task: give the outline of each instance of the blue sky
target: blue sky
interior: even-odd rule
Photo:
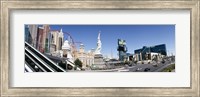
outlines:
[[[108,56],[108,58],[111,54],[111,52],[113,53],[113,57],[117,58],[117,53],[118,55],[117,48],[117,39],[122,39],[126,40],[127,47],[128,49],[128,53],[134,53],[134,50],[141,48],[144,46],[151,46],[161,44],[166,44],[167,52],[171,54],[171,53],[175,54],[175,25],[50,25],[51,30],[60,30],[62,27],[63,32],[66,33],[64,32],[70,33],[73,38],[75,42],[82,42],[85,46],[85,50],[87,51],[91,49],[92,48],[96,48],[97,42],[97,37],[100,30],[101,32],[101,36],[102,48],[101,52],[104,56]],[[67,38],[66,36],[65,39]],[[78,49],[78,44],[77,47]]]

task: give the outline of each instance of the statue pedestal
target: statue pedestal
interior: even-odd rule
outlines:
[[[97,42],[97,46],[94,57],[94,64],[93,64],[95,68],[105,68],[106,66],[104,61],[103,60],[103,56],[100,52],[101,50],[101,46],[100,33],[98,35]]]
[[[103,60],[103,55],[101,54],[95,54],[94,57],[94,65],[100,68],[101,68],[105,67],[105,62]]]
[[[103,57],[101,54],[95,54],[94,59],[94,64],[97,65],[104,64]]]

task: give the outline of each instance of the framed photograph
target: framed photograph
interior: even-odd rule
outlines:
[[[200,47],[199,36],[199,0],[192,1],[178,0],[170,1],[156,0],[127,0],[123,1],[113,0],[106,1],[96,0],[92,1],[88,0],[81,1],[61,0],[55,1],[51,0],[47,1],[30,0],[26,1],[21,0],[7,1],[1,0],[1,65],[0,72],[1,80],[1,91],[0,93],[2,97],[13,96],[138,96],[200,96],[199,65],[200,61],[199,52]]]

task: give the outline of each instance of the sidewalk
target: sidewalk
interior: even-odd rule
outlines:
[[[154,71],[155,72],[159,72],[163,70],[165,68],[174,63],[170,63],[170,64],[165,65],[162,67]]]
[[[173,69],[172,72],[175,72],[175,69]]]

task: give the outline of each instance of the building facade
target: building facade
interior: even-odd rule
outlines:
[[[36,25],[28,25],[29,29],[32,39],[32,41],[31,45],[36,48],[37,40],[37,36],[38,32],[37,29],[38,31],[38,26]]]
[[[58,34],[58,37],[55,38],[57,38],[56,41],[57,39],[56,43],[57,41],[56,45],[56,49],[57,51],[62,50],[62,46],[64,41],[64,35],[62,31],[62,28]]]
[[[80,45],[79,51],[76,53],[75,57],[76,55],[75,59],[79,58],[78,59],[83,63],[83,68],[87,68],[85,67],[90,66],[93,64],[94,64],[94,60],[95,50],[93,49],[89,50],[91,51],[85,52],[84,46],[85,45],[81,44]]]
[[[64,32],[63,34],[62,29],[59,31],[51,30],[50,26],[48,25],[25,25],[25,41],[27,42],[39,51],[43,53],[53,53],[51,52],[55,53],[55,52],[59,53],[62,49],[63,43],[64,45]]]
[[[44,28],[42,27],[38,27],[37,40],[37,42],[36,46],[39,51],[43,53],[44,53],[44,47],[43,44],[44,46],[43,41],[43,36],[44,36],[43,32]]]
[[[50,53],[58,51],[57,50],[57,44],[58,46],[57,42],[58,44],[57,40],[58,42],[58,37],[59,31],[55,30],[51,31],[51,33],[50,38],[51,36],[50,45]]]
[[[124,61],[128,58],[126,52],[127,54],[128,49],[127,51],[126,42],[127,41],[120,39],[118,39],[118,48],[117,49],[119,53],[119,61]]]
[[[30,45],[32,43],[32,39],[30,31],[28,26],[25,26],[25,41],[29,43]]]
[[[167,54],[166,45],[164,44],[159,44],[161,45],[157,45],[148,47],[147,46],[143,46],[143,48],[135,50],[134,53],[135,53],[135,57],[137,61],[148,60],[152,60],[156,57],[161,56],[167,56]]]
[[[43,42],[42,41],[43,45],[42,45],[44,49],[44,51],[46,54],[49,50],[48,46],[49,48],[48,44],[49,38],[50,29],[49,25],[43,25],[44,30],[43,31],[43,38],[42,40]]]

